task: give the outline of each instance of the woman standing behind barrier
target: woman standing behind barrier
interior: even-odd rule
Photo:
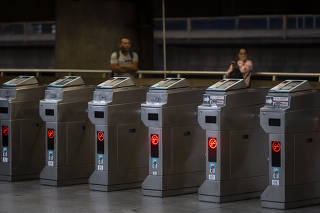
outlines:
[[[229,78],[243,78],[247,86],[250,87],[251,81],[250,82],[251,74],[253,69],[253,65],[252,61],[248,59],[248,50],[245,48],[240,48],[238,54],[238,59],[237,63],[234,61],[233,60],[230,66],[226,73],[226,77]]]

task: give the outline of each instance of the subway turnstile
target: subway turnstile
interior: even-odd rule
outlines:
[[[92,100],[94,87],[85,85],[81,77],[77,76],[67,76],[50,84],[45,91],[45,99],[40,101],[40,116],[46,123],[46,165],[40,175],[40,183],[44,185],[50,185],[55,186],[75,184],[88,183],[88,178],[93,171],[94,167],[94,141],[90,138],[93,133],[93,128],[88,119],[87,109],[88,101]]]
[[[265,106],[260,109],[260,123],[265,132],[269,134],[268,144],[269,156],[269,184],[261,196],[261,203],[263,207],[281,209],[293,208],[320,203],[320,144],[319,123],[320,109],[319,92],[311,89],[307,80],[286,80],[271,89],[266,97]]]
[[[149,164],[149,174],[142,184],[142,192],[144,195],[161,197],[196,192],[198,188],[204,179],[205,170],[204,165],[205,160],[204,155],[205,150],[202,142],[204,138],[204,131],[198,126],[196,113],[197,107],[201,102],[201,98],[205,88],[193,88],[189,87],[186,79],[182,78],[167,78],[150,87],[148,92],[146,103],[141,105],[141,117],[143,122],[148,128]]]
[[[1,141],[0,145],[1,149],[0,170],[0,180],[10,181],[14,181],[39,178],[40,172],[44,165],[45,149],[43,142],[44,138],[44,125],[39,115],[39,101],[43,98],[44,94],[45,86],[39,86],[37,79],[33,76],[19,76],[3,84],[3,86],[0,90],[0,107]]]
[[[147,89],[146,87],[136,86],[132,79],[128,77],[115,77],[98,85],[94,93],[94,99],[88,105],[88,112],[90,121],[95,125],[95,153],[96,158],[95,163],[95,170],[89,179],[90,189],[102,191],[112,191],[140,187],[142,182],[148,174],[148,147],[145,141],[147,136],[147,129],[140,120],[141,103],[145,102]]]
[[[219,203],[258,197],[266,187],[268,182],[267,145],[267,136],[259,125],[259,115],[260,109],[263,105],[267,89],[262,88],[258,89],[248,88],[242,79],[223,79],[208,88],[203,97],[203,104],[198,107],[198,121],[201,127],[206,130],[206,136],[202,143],[205,142],[206,146],[206,178],[199,190],[199,200],[203,201]]]

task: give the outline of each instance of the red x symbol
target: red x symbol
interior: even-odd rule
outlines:
[[[54,138],[54,134],[55,134],[53,129],[49,129],[48,132],[48,136],[51,140],[52,139]]]
[[[104,141],[104,131],[98,131],[97,134],[97,138],[100,142]]]
[[[2,130],[3,135],[8,135],[8,126],[4,126],[3,125]]]

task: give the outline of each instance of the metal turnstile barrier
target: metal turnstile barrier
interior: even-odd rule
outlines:
[[[267,185],[268,180],[267,165],[267,136],[259,125],[259,112],[260,108],[263,104],[267,89],[258,89],[248,88],[242,79],[224,79],[209,87],[203,97],[203,101],[202,105],[198,107],[198,121],[201,127],[206,130],[206,137],[203,141],[206,146],[206,178],[199,190],[199,200],[203,201],[219,203],[252,198],[259,197]]]
[[[44,94],[45,86],[39,86],[37,79],[33,76],[19,76],[3,84],[2,88],[0,90],[0,123],[1,127],[0,146],[1,150],[0,169],[0,180],[10,181],[14,181],[39,178],[40,172],[44,165],[45,148],[43,142],[44,135],[43,133],[44,125],[39,115],[39,101],[43,98]]]
[[[81,77],[77,76],[67,76],[50,84],[45,91],[45,99],[40,101],[40,116],[46,123],[46,165],[40,175],[40,183],[44,185],[60,186],[73,184],[88,183],[88,178],[93,171],[94,167],[94,143],[91,137],[93,134],[93,128],[88,119],[87,108],[88,103],[92,98],[94,87],[85,85]]]
[[[309,84],[306,80],[287,80],[270,89],[265,100],[265,106],[260,109],[260,122],[261,126],[269,136],[268,142],[269,158],[269,184],[261,196],[261,201],[262,207],[280,209],[284,209],[293,208],[320,203],[320,134],[319,130],[320,104],[319,91],[312,90]]]
[[[197,118],[196,113],[197,107],[201,102],[201,97],[205,88],[190,88],[185,78],[167,78],[150,87],[147,96],[146,103],[141,105],[141,117],[143,122],[148,128],[149,160],[149,174],[142,184],[142,192],[144,195],[161,197],[196,192],[204,178],[204,146],[201,142],[204,137],[204,133],[197,124]]]
[[[88,105],[88,113],[90,121],[95,125],[95,170],[89,179],[90,189],[102,191],[110,191],[140,187],[148,172],[148,147],[145,141],[147,134],[147,130],[142,123],[140,117],[141,110],[140,106],[145,100],[145,95],[147,91],[146,87],[142,87],[136,86],[132,79],[128,77],[115,77],[98,85],[94,93],[94,99]]]

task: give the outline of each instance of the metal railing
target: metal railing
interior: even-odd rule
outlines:
[[[285,39],[288,37],[299,38],[301,37],[306,38],[320,38],[320,15],[266,15],[260,16],[249,16],[227,17],[210,17],[194,18],[190,17],[180,18],[166,18],[166,35],[168,39],[173,38],[173,39],[198,38],[247,38],[264,37],[277,38],[279,37]],[[162,25],[161,19],[157,18],[154,21],[154,38],[160,39],[162,35],[161,29]]]
[[[194,17],[176,18],[166,18],[166,30],[180,31],[211,30],[266,30],[299,29],[320,29],[320,15],[256,15],[254,16],[248,16],[226,17],[200,17],[192,18]],[[154,18],[154,30],[159,32],[162,28],[162,20],[159,18]]]
[[[40,75],[40,73],[66,73],[67,75],[71,75],[74,73],[91,73],[102,74],[102,78],[106,78],[111,76],[112,70],[94,70],[72,69],[0,69],[0,76],[3,77],[5,73],[34,73],[38,78]],[[207,76],[218,76],[224,78],[227,71],[193,71],[173,70],[169,71],[157,70],[140,70],[137,72],[139,78],[143,78],[144,76],[157,75],[162,75],[164,76],[169,75],[173,75],[177,77],[183,77],[202,76],[200,75]],[[313,78],[317,78],[320,83],[320,73],[299,73],[277,72],[255,72],[251,75],[255,76],[268,77],[273,81],[276,81],[278,77],[300,77]]]

